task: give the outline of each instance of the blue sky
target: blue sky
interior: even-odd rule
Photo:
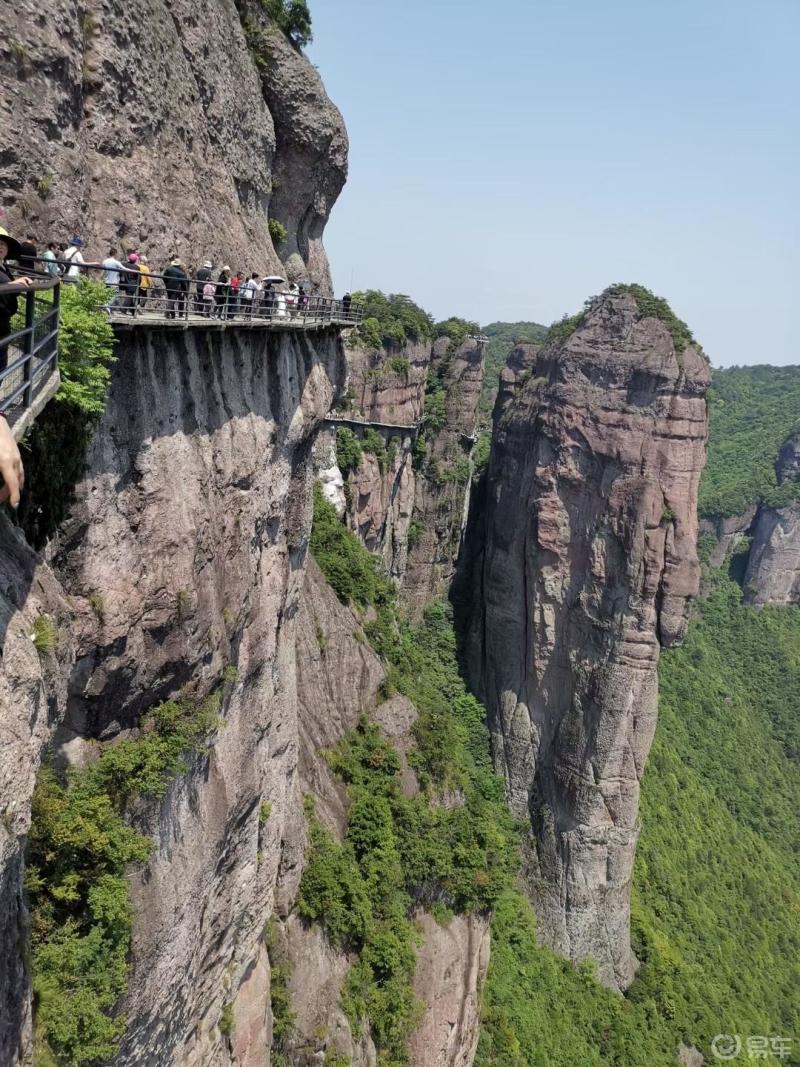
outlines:
[[[408,294],[439,318],[455,313],[471,319],[553,321],[614,281],[638,281],[664,296],[692,328],[715,364],[800,363],[794,317],[800,280],[800,233],[797,204],[800,170],[800,0],[507,0],[503,2],[311,0],[315,39],[308,52],[345,117],[350,135],[350,177],[325,236],[337,289],[370,287]]]

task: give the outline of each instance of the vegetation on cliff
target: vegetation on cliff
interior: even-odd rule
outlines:
[[[33,799],[25,884],[31,916],[31,962],[36,1015],[36,1039],[40,1063],[90,1064],[114,1054],[126,1020],[109,1014],[126,987],[133,916],[126,867],[147,861],[152,842],[129,825],[125,817],[127,806],[139,796],[160,797],[172,778],[186,770],[185,757],[218,725],[219,696],[200,703],[169,701],[153,709],[143,720],[141,737],[107,747],[96,762],[61,781],[47,765],[41,769]]]
[[[709,395],[710,436],[707,465],[700,491],[699,510],[701,515],[722,517],[741,514],[761,501],[780,507],[800,492],[800,482],[778,487],[775,469],[775,463],[782,445],[792,432],[800,429],[800,366],[773,367],[759,366],[715,370]]]
[[[439,603],[430,609],[421,628],[406,627],[399,615],[392,586],[379,575],[376,562],[317,491],[311,549],[343,603],[376,609],[376,618],[364,625],[364,633],[389,666],[389,692],[399,691],[413,702],[419,713],[414,732],[417,748],[410,758],[422,786],[420,794],[408,798],[401,789],[399,756],[374,725],[365,722],[329,756],[331,765],[347,786],[351,802],[345,841],[339,846],[310,815],[311,845],[298,899],[299,914],[322,923],[331,942],[358,955],[344,989],[343,1005],[356,1029],[367,1021],[383,1067],[407,1064],[406,1042],[418,1013],[412,987],[416,933],[412,912],[426,907],[444,922],[453,911],[488,911],[513,882],[519,855],[516,830],[504,802],[502,786],[492,771],[483,709],[466,690],[458,671],[455,639],[449,610]],[[443,794],[459,796],[458,804],[440,803]],[[341,581],[345,570],[353,576],[347,584]]]
[[[405,344],[429,340],[434,336],[434,324],[432,316],[403,294],[385,294],[377,290],[353,293],[353,300],[364,305],[362,322],[355,332],[355,336],[367,347],[378,348],[382,346],[388,349],[400,347]]]
[[[542,343],[547,335],[547,328],[537,323],[523,321],[512,323],[496,322],[483,327],[481,332],[490,339],[486,347],[484,380],[480,403],[481,422],[485,426],[490,426],[492,412],[499,387],[500,375],[504,367],[510,351],[516,344],[524,342],[535,343]]]
[[[108,288],[83,278],[76,286],[62,286],[59,344],[59,364],[62,381],[56,396],[37,419],[22,445],[26,472],[26,490],[20,509],[20,521],[30,542],[40,548],[65,518],[77,483],[84,471],[86,451],[104,411],[114,355],[115,337],[108,316],[103,309],[109,299]]]

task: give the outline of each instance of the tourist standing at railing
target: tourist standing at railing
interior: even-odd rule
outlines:
[[[102,262],[103,274],[103,283],[113,292],[106,307],[110,310],[118,301],[119,295],[120,273],[125,269],[122,263],[117,257],[117,249],[114,247],[110,247],[108,257]]]
[[[60,269],[57,260],[57,247],[54,242],[50,242],[48,245],[41,258],[44,263],[44,269],[48,274],[55,275],[60,274]]]
[[[20,243],[20,248],[18,262],[21,269],[28,271],[34,271],[36,268],[36,262],[38,255],[36,239],[33,235],[28,235],[25,241]]]
[[[0,285],[16,284],[18,289],[10,293],[0,293],[0,372],[6,370],[8,363],[8,346],[1,343],[11,334],[11,321],[17,311],[18,301],[18,294],[26,289],[31,284],[32,279],[26,276],[14,278],[11,269],[6,263],[7,259],[19,260],[20,252],[20,244],[14,239],[4,232],[0,237]]]
[[[240,307],[240,295],[241,287],[244,281],[244,275],[242,271],[238,271],[231,280],[230,303],[230,313],[229,317],[235,317]]]
[[[204,291],[207,283],[211,281],[213,265],[210,261],[206,261],[201,268],[198,269],[195,277],[196,285],[196,308],[202,314],[206,314],[205,295]]]
[[[241,286],[240,290],[243,312],[245,318],[250,319],[257,301],[260,290],[260,286],[257,273],[253,273],[249,279]]]
[[[166,290],[167,306],[166,317],[173,319],[178,315],[184,315],[189,288],[189,279],[182,267],[180,258],[174,258],[169,267],[165,269],[163,276]]]
[[[230,267],[226,265],[222,269],[217,279],[216,304],[216,316],[220,318],[229,318],[229,312],[230,280],[231,280]]]
[[[140,285],[138,302],[140,311],[145,309],[147,302],[151,295],[154,283],[150,266],[147,257],[143,255],[139,258]]]
[[[140,284],[140,273],[137,254],[132,252],[128,255],[126,264],[121,273],[119,285],[121,295],[119,305],[124,313],[135,316],[138,304]]]
[[[70,245],[65,251],[63,257],[63,262],[65,266],[65,274],[66,278],[77,281],[80,276],[79,266],[85,264],[81,251],[84,244],[83,240],[79,237],[74,237]]]

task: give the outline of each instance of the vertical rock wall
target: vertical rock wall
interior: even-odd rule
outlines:
[[[256,63],[240,12],[234,0],[143,0],[134,6],[117,0],[69,0],[43,5],[32,0],[0,5],[0,77],[7,90],[0,99],[0,201],[9,208],[10,229],[34,233],[41,240],[68,240],[76,232],[88,242],[88,260],[102,261],[110,243],[124,240],[148,253],[154,266],[162,268],[176,251],[195,267],[207,257],[249,270],[282,271],[281,259],[298,275],[309,275],[327,290],[331,280],[320,236],[346,177],[348,144],[342,117],[328,99],[316,68],[273,26],[265,37],[270,54]],[[273,216],[288,228],[287,241],[274,247],[267,224]]]
[[[624,989],[635,969],[629,941],[629,891],[637,832],[639,785],[655,727],[657,704],[657,665],[660,647],[681,640],[700,576],[696,552],[698,482],[705,461],[707,364],[693,347],[677,353],[667,327],[658,319],[642,317],[632,296],[606,294],[592,305],[578,329],[566,340],[515,350],[505,371],[495,415],[494,442],[486,492],[484,539],[476,572],[477,609],[472,627],[470,665],[475,685],[487,704],[497,769],[505,776],[511,810],[531,820],[532,835],[525,875],[546,942],[573,960],[594,956],[604,982]]]
[[[478,413],[484,370],[484,346],[470,338],[454,349],[446,337],[434,342],[431,364],[434,392],[437,384],[443,392],[442,415],[438,423],[428,419],[424,428],[426,450],[416,480],[412,533],[409,545],[408,562],[402,585],[402,595],[413,616],[419,617],[427,604],[446,594],[454,575],[468,513],[472,474],[471,455],[477,433]]]

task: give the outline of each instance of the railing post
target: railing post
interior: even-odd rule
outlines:
[[[23,409],[28,410],[32,404],[32,362],[34,346],[35,318],[35,292],[28,290],[25,295],[26,302],[25,309],[25,330],[23,346],[23,353],[26,357],[23,367],[23,380],[26,384],[23,396]]]

